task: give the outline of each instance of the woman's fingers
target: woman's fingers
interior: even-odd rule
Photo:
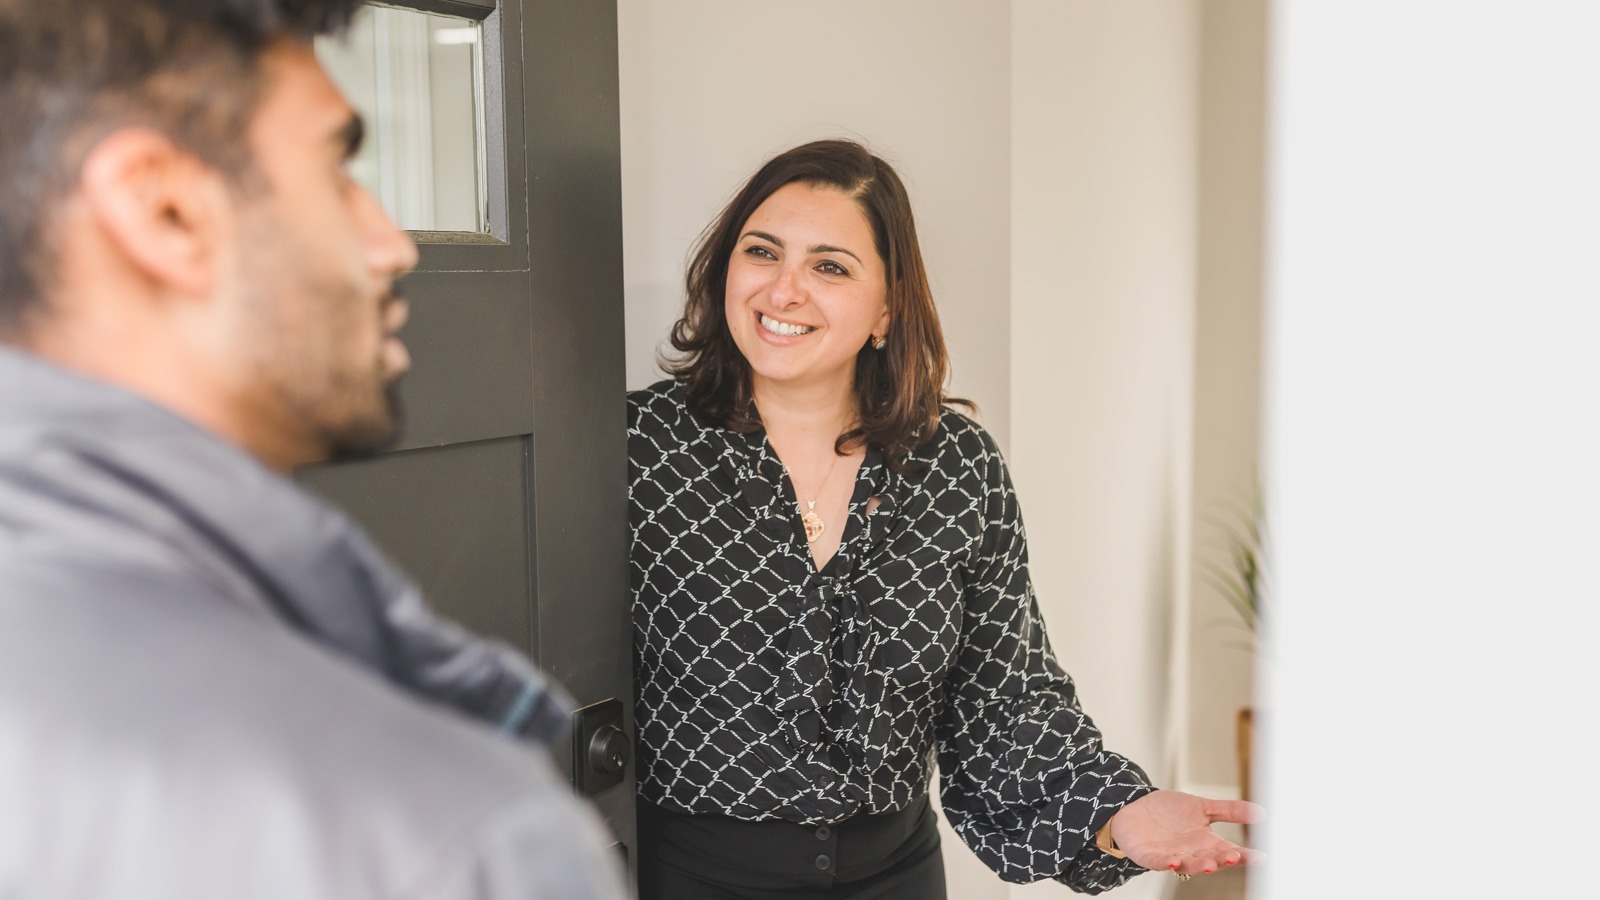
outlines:
[[[1169,871],[1184,875],[1202,875],[1213,874],[1224,869],[1258,864],[1264,860],[1264,856],[1250,849],[1231,845],[1225,849],[1221,848],[1163,854],[1146,867],[1159,871]]]
[[[1258,822],[1264,817],[1265,809],[1258,804],[1241,800],[1209,800],[1205,801],[1204,812],[1211,823],[1224,822],[1243,824],[1253,824]]]
[[[1241,864],[1246,865],[1257,865],[1262,863],[1266,860],[1266,856],[1259,851],[1248,848],[1241,848],[1242,854]]]
[[[1256,865],[1264,861],[1265,856],[1256,851],[1242,847],[1230,847],[1230,848],[1209,853],[1196,855],[1193,860],[1202,865],[1209,862],[1215,865],[1214,871],[1227,868]]]
[[[1168,857],[1164,865],[1158,867],[1184,875],[1193,875],[1212,874],[1220,868],[1219,862],[1210,855],[1172,855]]]

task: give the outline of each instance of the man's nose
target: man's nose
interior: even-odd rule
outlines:
[[[371,193],[364,191],[369,221],[368,258],[369,267],[374,271],[391,273],[395,276],[402,275],[414,269],[418,263],[419,255],[415,242],[406,231],[400,228]]]

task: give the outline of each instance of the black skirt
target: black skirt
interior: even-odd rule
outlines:
[[[779,821],[750,822],[719,815],[686,815],[666,811],[647,803],[639,803],[639,900],[835,900],[945,900],[946,892],[938,830],[926,793],[906,809],[896,813],[857,816],[834,825],[811,826]]]

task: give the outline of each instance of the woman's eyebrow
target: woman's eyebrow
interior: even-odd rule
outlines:
[[[766,232],[756,230],[752,230],[742,234],[741,239],[753,237],[767,241],[777,246],[782,250],[785,246],[783,241],[776,236]]]
[[[853,258],[859,263],[864,264],[859,256],[847,249],[831,245],[822,244],[814,245],[809,248],[809,253],[813,254],[824,253],[841,253],[849,256]]]
[[[850,256],[859,263],[864,264],[859,256],[848,249],[826,244],[816,244],[808,248],[808,254],[831,253],[840,253]],[[741,239],[753,237],[770,242],[781,249],[785,248],[784,242],[776,236],[770,233],[757,230],[750,230],[741,235]]]

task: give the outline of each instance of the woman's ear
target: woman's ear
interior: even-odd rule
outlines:
[[[886,307],[872,331],[874,340],[882,339],[888,336],[891,320],[890,314]]]
[[[214,289],[219,256],[233,201],[221,174],[156,130],[145,128],[128,128],[115,131],[90,149],[80,172],[80,190],[89,214],[106,238],[132,268],[178,295],[208,297]]]

